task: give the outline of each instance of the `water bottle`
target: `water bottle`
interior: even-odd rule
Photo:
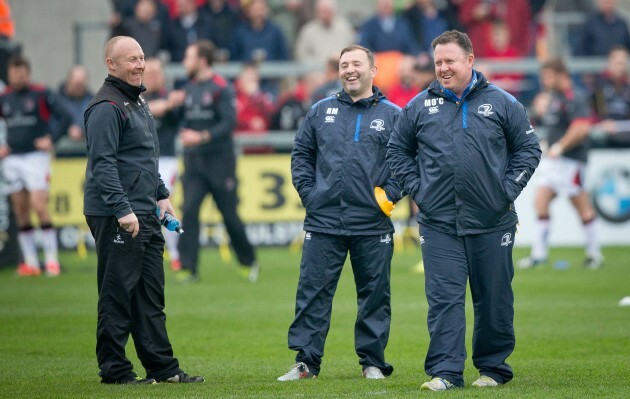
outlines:
[[[166,227],[170,231],[174,231],[181,235],[184,232],[180,225],[180,221],[171,214],[165,211],[164,216],[160,221],[160,224]],[[156,213],[159,219],[160,214],[160,210],[159,206],[156,210]]]

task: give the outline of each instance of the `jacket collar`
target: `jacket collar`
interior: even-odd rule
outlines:
[[[147,89],[142,85],[138,86],[140,87],[130,85],[118,78],[111,75],[108,75],[105,80],[106,83],[113,86],[119,90],[125,95],[131,99],[135,102],[137,102],[141,93]]]
[[[431,91],[439,92],[439,93],[455,102],[462,101],[469,93],[474,92],[477,88],[485,86],[488,83],[486,77],[480,72],[473,69],[472,72],[472,78],[470,82],[464,91],[461,98],[458,98],[456,94],[450,90],[445,88],[441,85],[437,79],[430,84],[429,89]]]
[[[379,88],[375,86],[372,86],[372,96],[358,100],[358,101],[354,102],[348,94],[343,90],[337,93],[337,98],[341,101],[350,104],[360,104],[366,106],[370,104],[374,104],[381,100],[385,99],[385,95],[381,92]]]

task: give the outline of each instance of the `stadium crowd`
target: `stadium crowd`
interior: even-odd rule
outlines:
[[[127,35],[135,38],[141,45],[147,58],[159,58],[166,67],[181,64],[186,46],[199,40],[208,40],[214,43],[217,63],[241,63],[242,69],[231,81],[236,91],[237,132],[241,134],[264,134],[269,131],[295,131],[313,103],[339,90],[336,68],[339,50],[355,42],[374,51],[379,71],[375,83],[391,101],[402,107],[432,79],[431,40],[445,30],[458,29],[468,33],[474,46],[479,68],[493,83],[515,95],[525,105],[529,106],[540,86],[536,73],[492,71],[492,61],[522,61],[536,56],[541,62],[553,54],[545,43],[557,33],[544,17],[545,12],[563,13],[569,11],[581,14],[583,23],[570,29],[567,41],[570,55],[603,57],[616,48],[630,49],[630,33],[616,0],[594,0],[575,3],[562,0],[508,0],[504,1],[466,0],[377,0],[375,9],[364,19],[342,13],[336,0],[111,0],[110,36]],[[59,94],[72,113],[74,119],[67,137],[80,141],[82,112],[91,95],[85,68],[76,64],[68,73],[68,79],[60,84]],[[259,69],[266,61],[293,62],[316,67],[297,77],[267,78]],[[575,74],[575,83],[598,98],[593,101],[595,114],[602,113],[600,84],[602,80],[597,76]],[[6,83],[6,63],[10,55],[20,50],[13,40],[14,30],[10,25],[0,30],[0,43],[12,43],[1,48],[11,48],[0,55],[0,79]],[[181,88],[186,82],[186,76],[167,76],[166,89]],[[258,147],[245,152],[270,152],[271,148]],[[613,145],[623,145],[624,141],[615,137]]]
[[[379,70],[375,83],[395,104],[402,106],[425,86],[432,70],[431,40],[445,30],[458,29],[469,34],[481,69],[493,83],[515,95],[520,101],[529,106],[540,87],[536,73],[492,72],[492,61],[521,61],[535,56],[542,62],[554,54],[545,43],[556,33],[544,17],[544,12],[571,12],[580,14],[583,22],[570,28],[567,42],[569,55],[603,57],[616,47],[630,48],[630,33],[616,0],[594,0],[575,3],[562,0],[508,0],[504,1],[466,0],[377,0],[375,8],[365,19],[341,13],[337,0],[112,0],[111,35],[128,35],[137,39],[148,57],[159,57],[167,66],[180,64],[187,45],[203,38],[216,44],[217,62],[242,62],[242,70],[232,81],[237,92],[237,132],[244,134],[263,134],[268,131],[295,131],[313,103],[339,89],[334,68],[340,50],[351,43],[362,44],[374,52]],[[295,78],[271,79],[260,74],[260,65],[266,61],[294,62],[319,68]],[[573,80],[587,92],[596,93],[600,79],[596,76],[575,74]],[[170,86],[181,87],[184,83],[179,76]],[[259,148],[244,151],[261,152]]]

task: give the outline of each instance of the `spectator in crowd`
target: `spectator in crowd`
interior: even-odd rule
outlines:
[[[575,55],[582,56],[607,56],[613,47],[620,45],[630,50],[630,34],[627,23],[617,10],[617,0],[597,0],[597,9],[587,17],[580,30],[580,39],[575,50]]]
[[[572,21],[565,25],[565,34],[561,35],[549,26],[545,26],[543,17],[540,24],[541,49],[538,49],[538,58],[544,60],[552,57],[551,51],[559,52],[559,54],[575,54],[576,49],[578,44],[581,39],[581,32],[583,21],[595,8],[595,0],[552,0],[547,2],[543,13],[547,13],[552,16],[557,20]],[[549,48],[545,47],[550,44]]]
[[[124,19],[128,17],[132,17],[134,13],[134,6],[138,0],[110,0],[112,8],[112,13],[109,20],[110,28],[110,36],[112,37],[116,35],[119,31],[120,25]]]
[[[113,11],[109,21],[110,25],[110,37],[114,37],[119,33],[123,32],[122,27],[122,22],[126,19],[133,18],[135,13],[135,8],[139,0],[111,0]],[[163,27],[167,25],[170,19],[168,7],[164,4],[165,0],[151,0],[154,2],[156,9],[156,18],[159,22],[159,25]]]
[[[11,8],[8,0],[0,0],[0,37],[10,40],[14,38],[15,32],[15,27],[13,19],[11,13]]]
[[[304,223],[305,236],[296,297],[295,316],[288,333],[288,347],[297,352],[295,364],[277,381],[291,381],[317,377],[320,372],[326,337],[329,329],[334,293],[349,251],[356,286],[358,310],[355,326],[355,348],[365,379],[383,379],[393,373],[393,366],[385,362],[385,351],[389,337],[391,315],[390,298],[390,269],[393,252],[393,225],[389,217],[395,204],[404,194],[390,172],[385,161],[385,147],[401,109],[389,101],[372,82],[377,70],[372,52],[363,46],[352,45],[342,50],[339,62],[339,77],[344,90],[319,102],[312,107],[296,135],[291,158],[292,181],[306,209],[306,217]]]
[[[500,19],[492,23],[491,28],[491,35],[487,50],[486,57],[493,60],[504,61],[517,60],[522,58],[518,51],[511,43],[510,30],[506,23]],[[511,93],[513,95],[518,97],[524,77],[521,73],[502,73],[500,72],[492,74],[492,83]]]
[[[338,76],[339,74],[339,65],[338,56],[328,58],[325,64],[325,71],[323,84],[315,86],[311,96],[311,103],[315,103],[326,97],[333,95],[342,90],[342,86]]]
[[[169,18],[174,19],[179,15],[178,2],[180,0],[159,0],[160,3],[164,4],[168,13]],[[197,8],[201,8],[205,5],[207,0],[195,0],[195,4]],[[228,0],[229,3],[237,2],[237,3],[241,0]],[[119,1],[127,1],[129,0],[117,0]],[[136,0],[130,0],[133,1],[138,1]]]
[[[278,26],[269,19],[269,10],[266,0],[250,0],[244,8],[245,20],[241,21],[235,30],[230,52],[230,59],[233,61],[241,61],[246,62],[253,61],[257,62],[266,61],[284,61],[289,59],[289,55],[284,35]]]
[[[212,23],[208,14],[200,12],[197,7],[196,0],[177,0],[176,4],[178,13],[176,18],[171,20],[167,28],[164,33],[163,47],[170,52],[170,62],[179,62],[183,59],[185,51],[188,45],[200,40],[214,40],[212,33]]]
[[[166,329],[163,260],[164,241],[158,218],[168,212],[175,215],[166,189],[158,173],[158,151],[157,136],[148,107],[142,96],[142,76],[145,64],[142,49],[133,38],[117,36],[109,40],[105,48],[105,60],[109,74],[87,109],[85,117],[88,156],[84,192],[84,215],[95,241],[97,258],[98,312],[96,353],[102,384],[203,383],[204,377],[189,375],[182,370],[170,344]],[[137,354],[147,374],[144,380],[133,371],[133,365],[124,353],[130,333],[133,338]]]
[[[260,76],[258,68],[256,64],[251,63],[244,65],[235,82],[236,96],[236,110],[237,118],[236,131],[242,134],[262,134],[269,130],[270,119],[274,106],[273,100],[270,94],[263,91],[260,84]],[[244,153],[269,153],[274,150],[268,146],[258,147],[246,147],[242,148]]]
[[[393,0],[377,0],[377,5],[376,14],[363,23],[358,33],[358,42],[376,53],[392,51],[410,55],[418,55],[420,48],[406,19],[399,16],[394,13]]]
[[[134,14],[123,19],[115,36],[122,35],[130,36],[136,39],[143,49],[147,57],[155,57],[162,45],[162,27],[161,22],[157,16],[157,5],[155,0],[138,0],[134,8]]]
[[[15,33],[15,25],[11,13],[11,7],[8,0],[0,0],[0,81],[4,84],[7,80],[7,64],[8,60],[19,48],[13,40]]]
[[[292,85],[279,96],[276,102],[276,107],[272,115],[270,128],[275,130],[296,131],[300,126],[314,101],[312,99],[314,95],[313,92],[315,88],[319,87],[323,84],[324,76],[318,72],[310,72],[301,77]]]
[[[375,78],[375,84],[386,94],[390,88],[398,83],[399,79],[398,74],[399,64],[404,55],[417,55],[420,49],[413,36],[412,31],[405,18],[399,16],[394,13],[393,0],[377,0],[377,6],[376,15],[368,19],[361,27],[358,34],[358,42],[374,52],[376,59],[376,63],[379,67],[379,73]]]
[[[628,70],[629,66],[629,52],[627,48],[622,46],[617,46],[612,48],[609,54],[606,68],[596,81],[592,98],[593,106],[598,122],[593,128],[591,138],[598,144],[609,147],[630,147],[630,78]]]
[[[353,43],[355,39],[355,34],[354,29],[348,20],[337,14],[337,0],[317,0],[315,18],[303,26],[297,37],[294,49],[294,56],[295,60],[305,63],[322,65],[334,54],[338,54],[345,47]],[[338,78],[334,79],[338,82]]]
[[[550,209],[551,202],[559,195],[568,196],[573,206],[577,211],[582,222],[586,239],[586,259],[584,265],[591,269],[599,268],[603,261],[596,229],[596,215],[583,181],[587,159],[588,146],[587,137],[591,128],[592,114],[587,96],[574,86],[570,74],[563,61],[558,58],[544,62],[541,67],[540,76],[542,91],[536,95],[532,104],[532,121],[544,136],[548,148],[543,156],[538,173],[538,185],[535,196],[535,205],[537,216],[535,235],[530,256],[518,261],[519,268],[530,268],[546,263],[548,255],[548,242],[551,218]]]
[[[435,73],[432,59],[424,58],[417,59],[412,57],[405,57],[400,65],[400,83],[389,89],[388,96],[389,100],[403,109],[409,101],[425,89],[435,78]]]
[[[31,223],[31,211],[35,213],[39,223],[45,259],[44,265],[47,275],[56,276],[60,274],[60,268],[57,251],[57,235],[48,208],[49,179],[51,172],[51,154],[54,142],[62,135],[66,133],[72,120],[71,116],[56,95],[44,87],[31,83],[31,70],[29,61],[21,56],[14,56],[8,62],[8,86],[0,96],[0,117],[7,123],[7,142],[0,145],[0,157],[7,186],[4,191],[9,193],[17,226],[19,230],[18,239],[24,262],[18,266],[17,273],[21,276],[41,275],[34,228]],[[51,131],[50,118],[51,114],[58,120],[56,131]]]
[[[518,219],[513,204],[531,177],[539,162],[540,148],[524,107],[512,96],[488,83],[485,77],[473,68],[475,58],[471,41],[466,34],[451,29],[433,40],[436,80],[405,107],[389,141],[387,159],[394,175],[419,207],[418,217],[425,274],[425,290],[429,308],[427,321],[430,339],[424,367],[431,380],[422,384],[421,390],[441,391],[463,386],[466,355],[466,291],[469,284],[474,308],[473,363],[481,375],[471,386],[482,388],[493,387],[509,382],[513,377],[512,367],[505,362],[515,348],[512,251]]]
[[[175,104],[182,105],[183,121],[179,134],[180,141],[184,149],[184,173],[182,178],[184,199],[182,224],[185,231],[179,243],[180,256],[182,268],[177,277],[180,282],[192,282],[198,279],[199,237],[200,224],[199,217],[200,207],[207,194],[211,194],[222,216],[231,244],[237,255],[243,275],[251,282],[257,281],[260,268],[256,258],[255,251],[246,234],[245,227],[238,214],[238,182],[236,176],[236,157],[234,152],[233,131],[236,126],[236,114],[234,106],[234,92],[229,83],[214,71],[214,45],[207,41],[199,41],[188,46],[183,64],[191,81],[185,88],[185,97]]]
[[[270,9],[270,13],[273,17],[274,22],[279,26],[287,40],[287,44],[288,48],[293,48],[294,40],[299,32],[305,24],[314,18],[313,4],[317,0],[268,0],[268,4]]]
[[[143,80],[146,90],[143,95],[153,116],[159,143],[159,174],[167,190],[172,194],[168,198],[173,199],[174,188],[179,176],[178,169],[178,160],[176,156],[175,143],[180,122],[180,114],[173,109],[173,102],[169,100],[163,68],[161,61],[156,58],[150,58],[145,61]],[[163,233],[166,243],[171,269],[178,272],[181,268],[181,264],[178,247],[179,239],[179,233],[162,228]]]
[[[462,0],[459,9],[459,19],[472,41],[475,51],[475,56],[482,58],[488,56],[492,34],[492,24],[497,21],[502,21],[509,27],[510,35],[510,45],[516,49],[519,56],[529,56],[533,51],[532,18],[531,9],[528,0],[506,0],[502,1],[488,0]]]
[[[411,7],[407,8],[404,12],[404,16],[407,20],[413,31],[415,40],[419,45],[420,51],[428,54],[432,54],[431,43],[433,39],[445,31],[455,27],[452,21],[449,20],[449,15],[442,10],[437,8],[434,0],[417,0],[412,3]]]
[[[72,122],[68,128],[67,135],[70,139],[77,140],[81,140],[85,138],[84,127],[84,113],[94,94],[88,88],[89,75],[87,69],[82,65],[76,65],[71,67],[65,80],[59,89],[59,97],[72,117]]]
[[[235,28],[239,22],[240,18],[239,11],[235,8],[229,5],[227,0],[207,0],[201,9],[201,11],[209,15],[212,22],[212,34],[213,42],[216,47],[217,62],[227,61],[229,58],[229,49]]]

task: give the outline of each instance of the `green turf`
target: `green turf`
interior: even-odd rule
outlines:
[[[582,249],[553,249],[551,259],[567,259],[571,266],[564,271],[548,266],[533,270],[517,270],[515,278],[517,348],[508,361],[516,371],[514,380],[501,388],[481,391],[468,387],[477,375],[469,359],[466,365],[465,379],[468,388],[442,393],[419,392],[420,383],[427,379],[422,369],[428,340],[423,275],[411,272],[420,255],[416,250],[396,253],[392,269],[393,322],[387,358],[396,368],[392,377],[384,381],[363,380],[353,347],[353,326],[356,309],[353,282],[349,265],[345,268],[334,303],[332,324],[320,377],[316,380],[282,383],[274,381],[293,364],[294,353],[287,349],[287,328],[292,320],[300,254],[283,249],[261,249],[259,255],[263,269],[258,284],[250,284],[240,278],[234,263],[222,264],[216,251],[206,250],[202,256],[201,281],[185,286],[175,284],[173,273],[167,269],[167,325],[176,355],[187,372],[204,375],[208,381],[204,385],[108,386],[100,384],[95,356],[96,287],[94,254],[80,261],[74,253],[62,253],[65,274],[57,278],[17,278],[12,270],[0,270],[0,398],[371,398],[415,398],[420,396],[501,398],[630,398],[630,307],[617,306],[619,299],[630,294],[630,248],[605,248],[606,267],[596,271],[582,269]],[[141,376],[143,371],[130,342],[128,354]],[[471,310],[468,304],[468,347],[470,352]],[[524,249],[516,249],[515,258],[524,255]]]

